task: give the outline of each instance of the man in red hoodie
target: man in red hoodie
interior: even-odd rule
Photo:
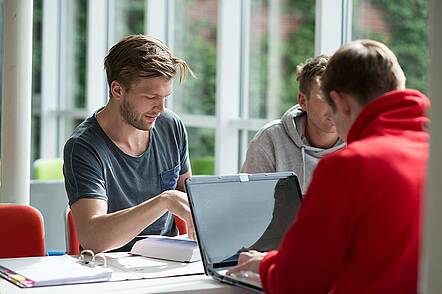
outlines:
[[[230,272],[249,270],[259,272],[265,293],[327,293],[332,290],[333,294],[352,293],[417,293],[418,263],[421,228],[421,208],[426,178],[426,168],[429,150],[427,132],[429,100],[417,90],[405,90],[405,76],[395,56],[384,44],[369,40],[359,40],[343,46],[332,57],[322,79],[321,88],[328,103],[339,135],[347,141],[347,148],[324,157],[317,167],[301,208],[294,223],[287,233],[278,251],[263,253],[254,251],[241,254],[238,266]]]

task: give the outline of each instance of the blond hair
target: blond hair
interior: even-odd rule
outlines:
[[[299,83],[299,91],[303,93],[308,97],[310,96],[310,92],[312,87],[312,82],[316,80],[321,77],[325,70],[327,66],[329,60],[329,56],[325,55],[319,55],[315,57],[307,59],[301,64],[297,66],[296,75],[296,79]]]
[[[158,77],[173,78],[177,71],[176,67],[178,66],[180,73],[179,79],[180,83],[185,79],[187,71],[193,76],[193,72],[184,60],[174,56],[168,47],[162,42],[155,38],[143,35],[130,35],[122,39],[110,49],[108,54],[105,58],[104,65],[106,72],[108,84],[110,89],[112,81],[119,81],[128,91],[134,81],[139,78],[149,78]]]

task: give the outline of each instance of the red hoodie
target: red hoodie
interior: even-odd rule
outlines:
[[[421,205],[426,177],[426,165],[429,153],[426,112],[430,104],[429,100],[416,90],[397,90],[385,94],[366,106],[355,121],[348,135],[346,148],[324,157],[317,166],[302,206],[294,223],[287,233],[278,251],[272,251],[265,257],[260,266],[261,279],[266,293],[327,293],[332,290],[333,294],[352,293],[417,293],[418,257],[420,238]]]

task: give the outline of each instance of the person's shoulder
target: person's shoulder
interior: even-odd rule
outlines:
[[[157,120],[156,125],[157,126],[159,127],[168,125],[173,126],[178,126],[183,124],[182,121],[178,115],[174,112],[168,109],[165,110],[165,111],[161,113]]]
[[[177,114],[171,110],[167,109],[161,113],[158,119],[163,120],[180,121],[182,121],[181,120]]]
[[[70,137],[70,139],[83,138],[81,137],[89,136],[94,133],[96,132],[97,124],[97,120],[93,117],[88,117],[76,127]]]
[[[95,145],[97,141],[98,141],[102,138],[99,127],[98,123],[94,117],[89,117],[76,127],[72,134],[66,142],[65,145],[65,150],[68,148],[72,148],[75,146],[84,146]]]
[[[174,140],[178,139],[180,141],[185,142],[186,132],[185,126],[177,114],[170,110],[166,110],[162,112],[155,123],[154,130],[153,128],[154,133],[157,133],[162,140],[169,140],[173,139]]]
[[[324,156],[319,163],[322,167],[326,166],[326,167],[335,169],[343,172],[347,171],[350,173],[354,173],[355,170],[361,171],[367,164],[373,163],[373,158],[366,151],[365,153],[365,148],[360,149],[360,144],[352,144],[345,146],[341,149],[335,151]]]
[[[285,133],[284,127],[280,119],[276,119],[269,122],[264,125],[257,133],[255,137],[256,138],[271,136],[283,134]]]

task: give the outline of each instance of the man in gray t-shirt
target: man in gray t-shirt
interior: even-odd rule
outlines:
[[[187,136],[185,128],[178,116],[164,107],[166,97],[171,94],[172,80],[176,73],[176,67],[180,68],[180,82],[184,79],[187,71],[192,72],[184,61],[172,55],[169,49],[159,40],[145,36],[127,36],[110,49],[105,61],[105,67],[109,85],[110,99],[107,105],[79,125],[65,145],[64,152],[64,163],[65,185],[81,246],[96,252],[112,250],[129,251],[137,235],[152,234],[173,235],[177,234],[172,213],[185,220],[188,226],[189,237],[195,238],[194,231],[184,187],[184,180],[191,176],[189,161]]]

